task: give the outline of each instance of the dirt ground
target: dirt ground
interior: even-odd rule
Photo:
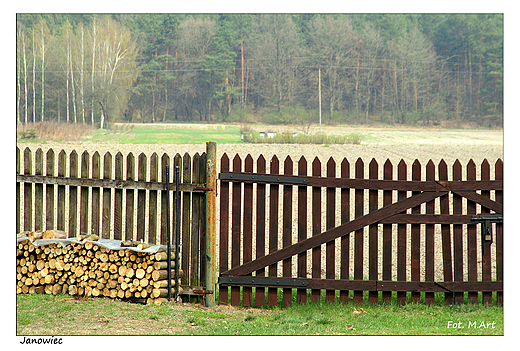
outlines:
[[[352,178],[355,173],[354,166],[358,158],[363,159],[365,166],[365,177],[368,177],[368,165],[373,158],[379,163],[379,178],[382,179],[383,163],[388,159],[394,164],[394,180],[397,176],[397,165],[402,158],[408,165],[409,179],[411,179],[411,165],[417,158],[423,167],[423,179],[425,179],[425,167],[430,158],[437,166],[442,159],[446,161],[450,179],[452,172],[452,164],[458,159],[462,164],[465,178],[467,162],[471,159],[477,164],[477,179],[480,179],[480,165],[485,158],[489,161],[492,169],[491,178],[494,179],[494,162],[504,156],[502,131],[498,130],[457,131],[443,130],[401,130],[397,132],[384,129],[371,128],[358,132],[370,134],[370,138],[359,145],[284,145],[262,144],[223,144],[217,146],[217,157],[218,163],[225,152],[231,160],[238,153],[243,161],[249,153],[255,161],[254,171],[256,171],[256,159],[262,154],[267,161],[267,172],[269,172],[269,162],[275,154],[279,158],[281,172],[286,157],[290,156],[293,162],[294,174],[297,174],[297,162],[303,155],[308,163],[308,174],[311,174],[311,164],[316,156],[320,159],[322,166],[322,175],[326,175],[326,164],[331,156],[336,162],[336,175],[340,174],[339,165],[345,157],[350,162]],[[69,153],[74,149],[80,154],[86,149],[91,155],[96,151],[100,152],[102,161],[105,152],[109,151],[113,155],[120,151],[124,157],[131,151],[136,157],[142,152],[149,156],[155,152],[159,157],[165,152],[172,158],[176,153],[193,155],[197,152],[205,152],[205,145],[188,144],[184,145],[126,145],[107,143],[84,143],[78,142],[56,143],[47,142],[41,145],[18,143],[22,158],[25,147],[30,147],[34,152],[40,146],[44,153],[50,148],[58,152],[62,149]],[[437,252],[435,259],[435,278],[443,280],[441,252]],[[296,208],[296,197],[294,194],[293,214],[293,231],[295,239],[297,234]],[[436,248],[441,247],[440,236],[440,226],[436,226]],[[365,253],[366,267],[366,275],[368,275],[368,249]],[[339,226],[340,208],[336,212],[336,221]],[[368,236],[366,232],[365,237],[365,248],[368,248]],[[354,218],[354,210],[352,206],[350,218]],[[280,208],[280,222],[279,229],[282,225],[282,217]],[[339,261],[339,241],[336,252]],[[393,253],[397,251],[394,239]],[[352,235],[350,248],[354,248]],[[351,256],[351,268],[353,271],[353,257]],[[382,238],[378,247],[382,250]],[[322,263],[325,266],[324,249]],[[337,273],[339,276],[339,264],[337,264]],[[308,234],[312,232],[309,224]],[[292,265],[296,270],[296,261]],[[219,206],[217,197],[217,212]],[[326,221],[322,219],[323,227]],[[394,267],[394,277],[397,269]],[[309,196],[308,203],[312,203]],[[408,254],[412,251],[408,248]]]

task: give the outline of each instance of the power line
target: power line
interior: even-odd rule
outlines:
[[[400,67],[402,68],[380,67],[350,66],[346,66],[320,65],[321,68],[330,68],[346,70],[353,69],[377,71],[417,72],[444,73],[460,74],[491,75],[500,75],[504,72],[494,71],[473,71],[426,69],[419,69]],[[148,69],[118,70],[117,73],[131,73],[135,74],[140,73],[166,73],[189,72],[202,72],[227,71],[232,70],[235,68],[223,67],[221,68],[215,67],[213,68],[195,68],[173,69]],[[265,66],[246,66],[245,69],[249,71],[261,71],[271,69],[318,69],[318,66],[301,65],[283,66],[277,66],[267,65]],[[44,72],[49,74],[56,73],[63,73],[72,72],[77,74],[81,74],[81,70],[75,70],[71,71],[63,70],[45,70]],[[92,74],[92,71],[83,70],[84,73]],[[99,71],[97,70],[93,73],[107,73],[104,71]],[[42,70],[36,70],[35,73],[42,73]],[[18,74],[22,74],[23,71],[18,70]],[[33,70],[28,70],[27,72],[33,72]]]

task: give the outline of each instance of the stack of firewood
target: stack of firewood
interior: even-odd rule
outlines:
[[[26,235],[29,239],[18,242],[16,251],[17,263],[17,293],[43,293],[52,294],[65,293],[75,296],[103,296],[149,303],[162,304],[168,295],[168,285],[167,254],[166,250],[162,249],[155,253],[138,252],[130,249],[112,250],[96,244],[97,236],[84,237],[82,243],[71,243],[65,246],[58,243],[41,246],[35,246],[32,242],[39,237],[38,233],[22,233],[22,237]],[[175,252],[171,251],[171,258],[172,296],[175,296]],[[40,238],[54,238],[64,235],[56,231],[46,231]],[[182,269],[178,274],[182,277]]]

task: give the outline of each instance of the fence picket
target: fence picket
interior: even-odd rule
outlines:
[[[122,240],[122,223],[123,225],[122,217],[123,195],[123,189],[115,189],[114,194],[114,233],[113,235],[115,240]],[[123,180],[123,156],[121,152],[118,152],[115,156],[115,180]]]
[[[335,216],[336,200],[335,198],[337,189],[330,187],[326,191],[326,230],[331,229],[335,227]],[[335,240],[326,243],[326,279],[335,279]],[[336,177],[336,164],[333,158],[331,156],[327,163],[327,177]],[[335,290],[326,290],[326,302],[334,302],[335,298]]]
[[[450,224],[441,224],[442,245],[443,265],[443,273],[445,282],[449,282],[453,281],[452,260],[451,245],[451,241]],[[449,193],[440,197],[440,208],[441,214],[450,214],[449,197]],[[448,171],[446,162],[442,159],[439,164],[439,180],[448,180]],[[445,293],[445,304],[449,305],[453,304],[453,293]]]
[[[350,234],[345,236],[341,237],[341,254],[340,275],[340,279],[350,279]],[[350,219],[350,189],[346,188],[341,188],[341,208],[346,210],[341,210],[341,224],[347,223]],[[350,178],[350,164],[346,158],[344,158],[341,164],[341,178]],[[349,290],[340,290],[340,302],[346,305],[349,301]]]
[[[202,222],[203,205],[201,197],[201,194],[196,194],[191,194],[192,200],[191,236],[190,243],[190,285],[199,285],[204,280],[201,276],[200,263],[200,259],[204,256],[201,251],[203,248],[201,234],[203,220]],[[201,169],[201,161],[202,157],[197,153],[192,157],[192,164],[193,168],[191,181],[195,183],[203,183],[205,178],[202,178]],[[187,210],[183,207],[183,213],[186,214]]]
[[[307,186],[298,186],[297,190],[298,194],[298,211],[297,215],[298,221],[298,241],[306,240],[307,236]],[[297,262],[298,268],[298,277],[306,277],[307,273],[307,251],[298,254]],[[298,176],[307,176],[307,161],[303,155],[298,162]],[[304,304],[307,302],[307,296],[306,289],[297,289],[297,303]]]
[[[397,281],[407,281],[406,270],[407,246],[406,233],[406,224],[398,223],[397,254]],[[407,166],[403,158],[398,165],[398,180],[407,180]],[[397,291],[397,300],[398,304],[405,304],[407,297],[407,292]],[[407,196],[406,191],[398,191],[398,201],[404,200]]]
[[[220,190],[220,223],[219,246],[219,271],[222,272],[227,271],[229,267],[228,251],[229,243],[228,237],[229,229],[229,182],[222,182]],[[219,288],[219,304],[228,304],[228,297],[229,287],[220,285]],[[221,159],[221,172],[229,172],[229,158],[225,152]]]
[[[57,223],[56,228],[59,230],[65,230],[65,218],[66,189],[66,185],[58,185],[57,188]],[[66,171],[66,153],[62,149],[58,155],[58,166],[57,173],[58,177],[65,177]]]
[[[161,232],[160,237],[161,243],[166,243],[168,239],[167,224],[167,206],[171,206],[167,201],[167,191],[161,191]],[[170,165],[170,158],[165,152],[161,158],[161,180],[164,184],[169,181],[171,185],[171,181],[167,178],[166,167],[169,167],[169,175],[172,171]],[[171,238],[171,227],[170,228],[170,240]],[[171,212],[170,214],[170,220],[171,218]]]
[[[477,272],[478,268],[477,257],[477,224],[467,224],[467,239],[468,261],[468,281],[477,281]],[[467,165],[467,180],[476,180],[476,165],[474,161],[470,160]],[[476,203],[468,199],[467,202],[467,215],[476,215]],[[478,304],[478,292],[468,292],[468,302],[474,304]]]
[[[132,240],[134,231],[134,211],[135,193],[135,189],[125,189],[126,200],[125,209],[126,209],[125,232],[125,240]],[[135,175],[135,159],[134,155],[130,152],[127,156],[126,160],[127,164],[126,180],[136,180]]]
[[[243,232],[243,261],[244,263],[252,261],[252,241],[253,219],[253,184],[244,184],[244,199]],[[243,306],[252,306],[252,287],[243,287]],[[245,160],[244,172],[253,172],[253,160],[252,156],[248,154]]]
[[[282,219],[283,223],[282,243],[283,248],[292,245],[292,219],[293,187],[292,185],[283,185],[283,198]],[[284,307],[292,305],[292,288],[283,288],[282,291],[283,299],[282,303]],[[282,261],[283,269],[283,277],[291,277],[292,273],[292,262],[291,257]],[[293,175],[293,162],[289,155],[284,162],[284,175]]]
[[[369,280],[378,280],[378,258],[379,254],[378,245],[378,224],[377,223],[369,225]],[[379,206],[378,201],[378,190],[374,190],[370,189],[369,192],[369,213],[377,210]],[[378,164],[374,157],[369,164],[369,179],[378,179]],[[379,293],[376,291],[369,291],[369,303],[378,303],[378,297]]]
[[[421,224],[411,224],[411,281],[420,281],[420,258],[421,236]],[[412,166],[412,180],[416,181],[420,181],[421,179],[422,166],[418,160],[415,160]],[[420,303],[420,292],[412,292],[411,296],[413,303]],[[413,207],[411,211],[412,214],[421,214],[421,205]],[[419,192],[412,192],[412,196],[421,193]]]
[[[354,245],[354,280],[363,280],[364,276],[363,268],[364,264],[363,260],[364,252],[364,229],[355,230]],[[355,189],[355,219],[364,216],[364,189]],[[359,157],[355,165],[355,175],[356,179],[364,179],[364,161]],[[363,291],[359,290],[354,290],[354,303],[363,303]]]
[[[462,224],[453,224],[453,238],[454,272],[454,281],[463,281],[463,247],[462,228]],[[453,196],[453,214],[455,215],[462,214],[462,196],[454,193]],[[462,164],[457,159],[453,165],[453,181],[462,181]],[[462,304],[464,300],[464,295],[461,291],[454,293],[454,303],[458,304]]]
[[[425,281],[430,282],[434,282],[435,254],[435,240],[434,242],[435,234],[435,224],[426,224],[425,227]],[[435,181],[435,164],[430,160],[426,166],[426,181]],[[426,203],[426,214],[435,214],[435,199]],[[433,292],[425,292],[425,303],[429,305],[435,303],[435,297]]]
[[[142,189],[137,189],[137,235],[136,240],[141,241],[145,241],[145,220],[146,190]],[[147,157],[144,153],[140,153],[138,157],[138,181],[146,181],[147,169],[148,171],[147,162]]]
[[[69,186],[69,212],[68,216],[69,220],[69,224],[68,229],[69,237],[76,237],[79,233],[79,228],[77,225],[77,212],[78,190],[78,186]],[[69,171],[70,177],[78,177],[78,154],[74,149],[69,156]]]
[[[383,224],[383,251],[382,249],[383,256],[382,258],[383,272],[382,276],[383,280],[392,280],[392,224]],[[388,180],[393,180],[393,165],[388,158],[383,167],[383,179]],[[392,204],[392,190],[384,190],[383,193],[383,206],[387,206]],[[390,302],[392,297],[392,291],[382,291],[382,302]]]
[[[43,230],[43,221],[42,223],[43,215],[43,184],[35,184],[34,187],[35,196],[34,199],[34,223],[35,221],[34,228],[36,230]],[[41,148],[38,148],[35,153],[35,158],[34,165],[35,163],[34,172],[35,175],[43,175],[43,152]]]
[[[101,233],[100,237],[108,239],[110,237],[111,215],[112,203],[111,192],[111,188],[103,188],[102,195],[103,199],[102,220],[102,226]],[[103,179],[111,179],[112,169],[112,156],[110,152],[106,152],[104,156],[103,175]]]
[[[484,241],[484,233],[482,233],[482,238],[481,242],[482,250],[482,281],[491,281],[491,249],[492,241]],[[490,165],[487,159],[484,159],[481,165],[481,180],[490,180]],[[482,292],[482,304],[490,304],[492,301],[492,292]],[[484,197],[490,198],[491,194],[489,190],[482,190],[481,195]],[[481,205],[481,213],[485,214],[491,212],[485,207]]]
[[[275,184],[270,184],[269,191],[269,211],[270,209],[269,218],[269,253],[271,253],[278,250],[278,216],[279,194],[279,185]],[[277,288],[268,288],[268,306],[277,306]],[[279,161],[275,154],[270,162],[270,175],[279,174]],[[277,277],[277,264],[269,265],[268,274],[271,277]]]
[[[256,211],[257,215],[256,220],[256,258],[264,257],[265,253],[266,221],[266,184],[257,184],[257,188]],[[260,306],[265,305],[265,288],[259,286],[256,290],[255,305]],[[263,155],[260,155],[257,160],[257,172],[261,174],[266,174],[266,161]],[[260,270],[256,271],[256,276],[265,276],[265,268]]]
[[[320,187],[312,187],[312,236],[318,235],[322,232],[321,225],[321,195],[322,191]],[[312,278],[321,278],[321,246],[312,249]],[[312,175],[316,177],[321,176],[321,161],[316,156],[312,164]],[[321,298],[321,291],[317,289],[313,289],[311,293],[313,303],[319,302]]]
[[[241,211],[242,205],[241,182],[234,182],[232,189],[232,235],[231,242],[232,246],[231,251],[231,269],[240,266],[241,242],[240,238],[241,232]],[[240,305],[240,287],[231,287],[231,305]],[[242,161],[238,153],[233,160],[233,172],[241,171]]]
[[[503,281],[503,223],[497,223],[496,226],[496,280]],[[503,180],[503,162],[500,158],[495,164],[495,180]],[[503,191],[498,189],[495,193],[495,198],[498,203],[503,203]],[[497,291],[497,303],[502,306],[503,303],[503,292]]]
[[[157,243],[157,216],[158,194],[158,190],[149,190],[149,205],[147,206],[149,210],[148,220],[149,226],[148,224],[149,231],[148,242],[153,244]],[[150,157],[150,182],[154,182],[158,181],[158,155],[154,152]]]
[[[101,187],[92,187],[92,197],[91,220],[91,233],[99,235],[100,215],[100,211]],[[101,175],[100,154],[96,151],[92,157],[92,179],[100,179]]]
[[[33,214],[32,207],[32,191],[33,183],[25,183],[24,186],[24,230],[27,231],[32,229],[32,212]],[[24,151],[24,174],[28,175],[32,174],[32,154],[31,150],[27,147]]]
[[[55,218],[54,207],[55,185],[46,185],[45,189],[46,195],[46,221],[45,226],[46,230],[54,229],[54,222]],[[46,176],[54,176],[55,170],[54,163],[55,165],[55,154],[53,149],[49,149],[46,154]]]
[[[88,219],[89,205],[88,207],[89,187],[80,187],[80,232],[89,233],[88,229],[88,225],[89,221]],[[84,151],[81,158],[81,178],[89,178],[90,162],[90,156],[88,152]]]

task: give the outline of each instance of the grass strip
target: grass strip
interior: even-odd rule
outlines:
[[[166,303],[162,305],[143,305],[104,298],[75,299],[67,295],[17,295],[17,335],[503,335],[503,307],[492,305],[461,305],[447,306],[441,305],[409,304],[401,306],[394,303],[382,304],[343,305],[339,303],[321,303],[291,306],[286,308],[276,307],[259,307],[255,308],[224,306],[218,305],[212,308],[206,308],[198,304],[184,304]],[[362,308],[366,313],[357,314],[353,312]]]

